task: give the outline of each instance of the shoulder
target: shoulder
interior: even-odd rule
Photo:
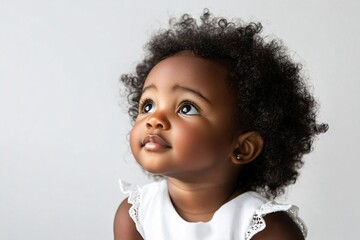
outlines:
[[[265,221],[266,225],[264,230],[258,233],[253,236],[252,240],[305,240],[302,233],[298,226],[291,218],[286,212],[280,211],[278,212],[271,213],[263,217]]]
[[[134,222],[131,218],[129,214],[129,209],[131,208],[131,204],[128,203],[127,198],[120,203],[120,204],[116,212],[114,222],[114,239],[117,240],[141,240],[143,239],[137,230]]]

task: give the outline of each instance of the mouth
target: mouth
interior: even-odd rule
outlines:
[[[143,147],[147,150],[152,151],[159,151],[171,148],[171,145],[165,140],[161,137],[157,135],[147,135],[143,140],[141,143],[142,147]]]

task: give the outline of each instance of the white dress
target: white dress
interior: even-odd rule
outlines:
[[[249,240],[257,233],[263,230],[266,226],[263,217],[267,214],[280,211],[285,211],[294,221],[299,227],[305,238],[307,234],[306,226],[297,215],[298,207],[291,205],[279,204],[268,200],[257,193],[251,191],[243,193],[230,201],[226,203],[217,210],[210,221],[206,222],[188,222],[181,218],[174,208],[170,199],[167,188],[167,184],[165,180],[154,182],[141,187],[124,182],[120,179],[120,185],[122,192],[128,195],[128,202],[132,205],[129,211],[130,216],[135,223],[137,230],[145,240],[197,240],[201,239],[212,240]]]

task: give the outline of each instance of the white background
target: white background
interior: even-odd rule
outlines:
[[[320,136],[315,145],[315,151],[306,158],[306,164],[298,181],[281,200],[299,205],[301,215],[309,227],[309,239],[360,239],[358,227],[360,220],[358,174],[358,144],[360,119],[359,110],[359,64],[360,52],[359,1],[268,0],[236,1],[160,1],[86,0],[40,1],[0,0],[0,240],[31,239],[37,240],[56,239],[112,239],[112,226],[113,216],[118,204],[124,197],[119,191],[117,181],[119,177],[134,183],[142,184],[149,181],[135,164],[129,149],[127,135],[131,126],[126,111],[126,100],[118,94],[121,87],[118,81],[120,75],[133,70],[136,64],[143,56],[143,46],[153,31],[166,26],[169,18],[186,12],[198,17],[206,6],[215,14],[232,18],[239,17],[246,21],[259,20],[264,24],[264,34],[272,34],[282,39],[293,52],[295,58],[305,64],[305,70],[313,85],[315,95],[321,104],[320,119],[330,124],[328,133]]]

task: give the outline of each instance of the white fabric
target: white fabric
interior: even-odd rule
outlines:
[[[268,200],[257,193],[251,191],[243,193],[225,204],[215,212],[212,219],[208,222],[187,222],[178,215],[171,202],[167,189],[167,184],[165,180],[151,183],[141,187],[130,184],[120,180],[120,184],[122,192],[128,195],[128,201],[132,206],[129,211],[129,213],[135,224],[138,231],[145,240],[198,240],[200,239],[213,240],[225,239],[230,240],[249,240],[257,233],[263,230],[266,226],[263,217],[267,214],[280,211],[285,211],[297,223],[305,238],[307,233],[306,227],[302,221],[297,215],[298,210],[297,206],[280,204]]]

